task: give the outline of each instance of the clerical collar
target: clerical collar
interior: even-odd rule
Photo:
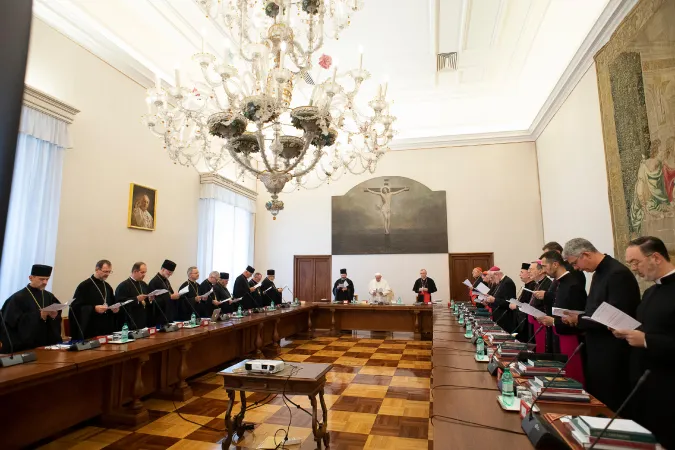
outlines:
[[[556,279],[558,280],[562,279],[565,275],[569,274],[569,271],[565,271],[561,276]]]
[[[667,283],[673,281],[668,277],[671,277],[674,273],[675,275],[675,269],[670,272],[662,277],[661,277],[655,281],[655,283],[660,285],[663,284],[664,281]],[[669,279],[665,280],[664,279],[668,278]]]
[[[596,268],[595,272],[600,272],[608,267],[612,258],[609,255],[605,254],[603,258]]]

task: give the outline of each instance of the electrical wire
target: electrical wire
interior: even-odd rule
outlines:
[[[472,427],[504,432],[512,434],[521,435],[525,435],[524,431],[516,431],[504,428],[491,426],[470,421],[463,420],[458,418],[442,415],[437,414],[433,414],[430,418],[432,425],[435,418],[438,418],[449,422]]]
[[[292,418],[292,411],[288,405],[286,401],[286,395],[285,393],[287,385],[291,377],[299,372],[300,366],[290,365],[291,369],[282,389],[282,397],[284,404],[287,408],[289,413],[289,421],[288,425],[286,429],[281,428],[275,431],[274,438],[275,450],[283,448],[285,442],[288,441],[288,435],[289,435]],[[280,430],[285,433],[284,438],[277,445],[277,434]]]

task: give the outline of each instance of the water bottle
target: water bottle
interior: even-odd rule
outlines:
[[[240,305],[237,310],[237,315],[238,317],[242,317],[242,308]]]
[[[121,341],[124,343],[128,342],[129,338],[128,336],[129,334],[129,329],[127,324],[125,322],[124,324],[121,331],[122,335],[121,337]]]
[[[484,341],[480,334],[476,341],[476,353],[477,359],[483,359],[485,350]]]
[[[466,326],[465,337],[469,338],[472,337],[472,328],[471,321],[469,320],[466,321]]]
[[[464,312],[462,311],[460,311],[459,316],[459,323],[460,325],[464,325]]]
[[[402,304],[402,300],[401,297],[398,297],[397,302],[397,304],[401,305]]]
[[[197,325],[196,324],[196,315],[193,313],[192,313],[190,321],[190,325],[193,326]]]
[[[450,306],[450,308],[454,309],[454,305],[455,305],[454,299],[451,299]]]
[[[299,302],[298,298],[294,298],[294,303],[295,305],[299,304]]]
[[[270,310],[275,310],[275,305],[274,301],[271,301],[270,308]]]
[[[511,373],[510,368],[506,367],[503,372],[501,380],[502,384],[502,397],[503,403],[507,406],[511,406],[514,400],[513,387],[513,378]]]

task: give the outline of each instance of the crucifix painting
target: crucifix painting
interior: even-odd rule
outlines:
[[[361,254],[385,254],[448,253],[446,191],[433,191],[421,183],[409,178],[389,176],[375,178],[358,184],[343,195],[332,197],[332,254],[338,255]]]
[[[390,234],[391,218],[391,204],[393,196],[405,192],[409,191],[409,187],[389,187],[389,179],[384,179],[384,185],[380,188],[365,188],[364,191],[373,194],[377,195],[381,198],[381,203],[378,208],[382,214],[384,231],[386,235]]]

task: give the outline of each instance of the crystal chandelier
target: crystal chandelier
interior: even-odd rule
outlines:
[[[230,48],[235,50],[235,58],[227,50],[222,61],[203,49],[192,58],[200,66],[202,80],[193,84],[181,85],[180,73],[176,70],[175,86],[164,90],[158,78],[155,87],[148,90],[148,113],[142,119],[154,135],[162,139],[169,156],[174,162],[212,172],[219,171],[232,160],[238,167],[237,176],[247,173],[261,181],[272,195],[265,207],[275,218],[284,206],[278,195],[289,184],[285,192],[307,186],[309,178],[316,185],[335,179],[346,173],[374,172],[380,158],[389,150],[388,146],[394,135],[393,121],[386,98],[387,84],[380,85],[377,95],[367,103],[368,111],[355,101],[362,83],[371,77],[364,68],[362,52],[358,69],[340,71],[329,56],[317,54],[326,38],[335,38],[349,25],[352,14],[362,8],[362,0],[195,0],[212,22],[230,38]],[[316,62],[327,74],[314,80],[311,73]]]

